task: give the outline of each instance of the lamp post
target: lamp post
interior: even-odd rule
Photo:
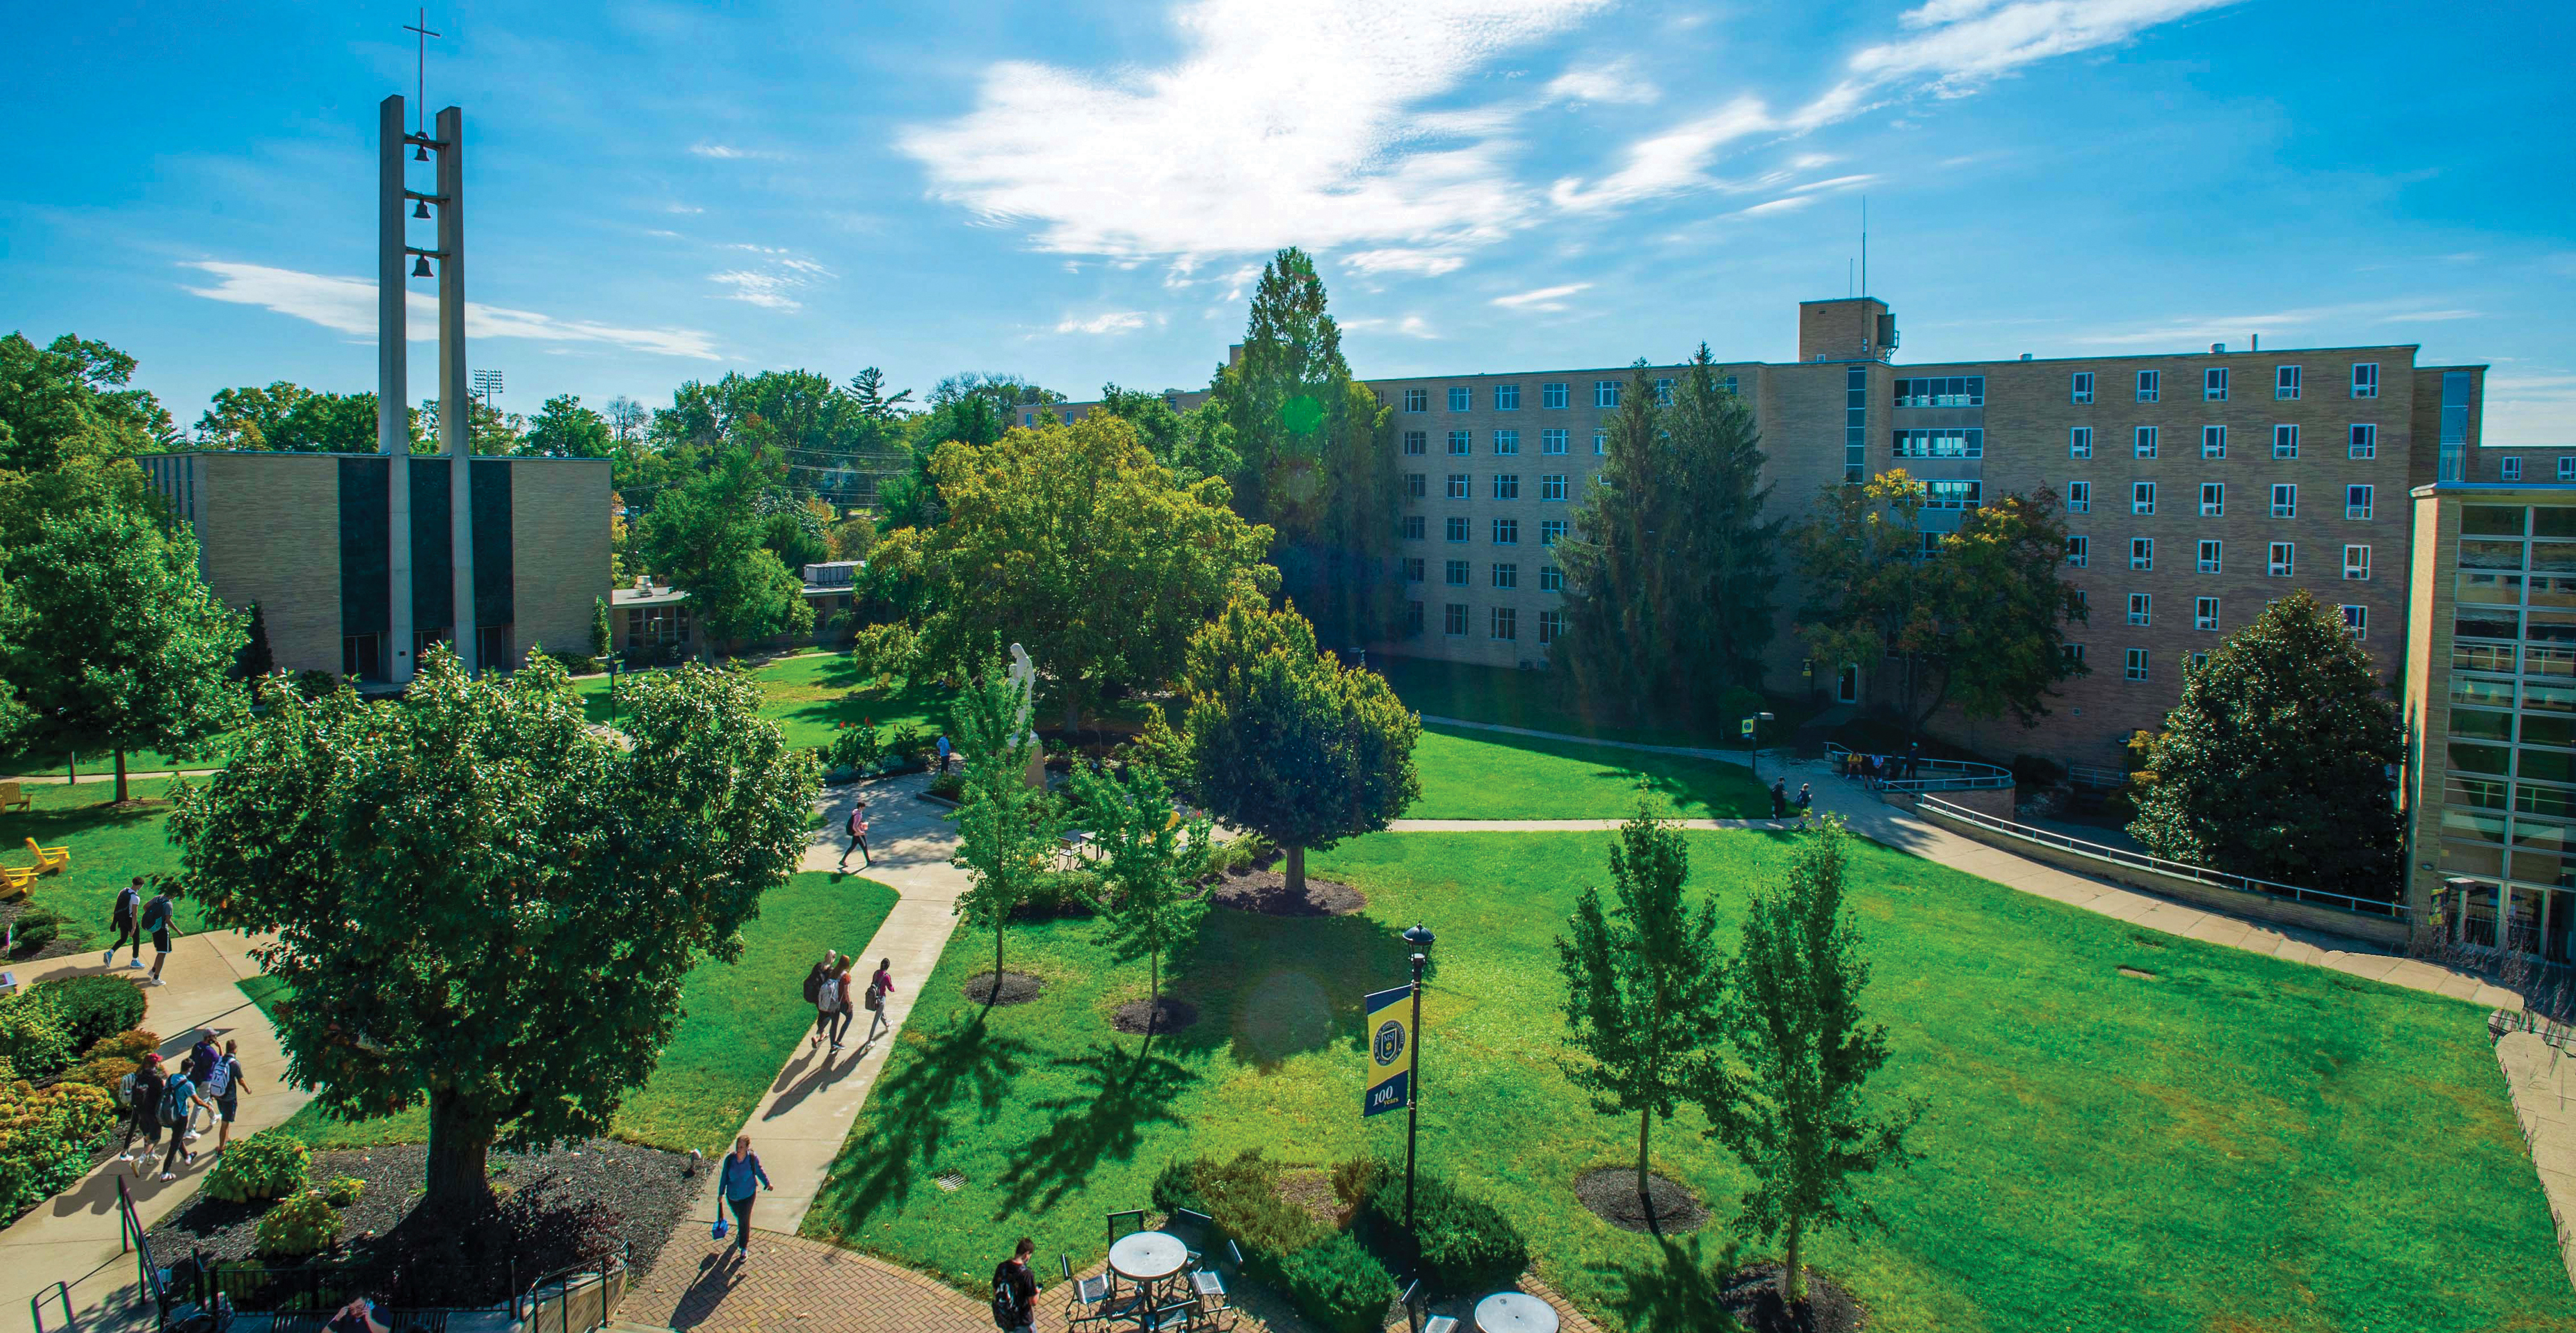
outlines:
[[[1420,1086],[1419,1075],[1419,1055],[1423,1034],[1421,1024],[1422,984],[1427,956],[1425,952],[1435,941],[1434,933],[1418,922],[1403,933],[1402,938],[1415,949],[1410,958],[1412,982],[1412,1039],[1406,1083],[1408,1120],[1407,1137],[1405,1215],[1408,1232],[1414,1227],[1415,1166]]]
[[[1758,780],[1758,723],[1774,721],[1774,715],[1766,711],[1748,715],[1741,723],[1742,736],[1748,741],[1753,776]]]
[[[618,655],[612,652],[607,659],[606,670],[610,682],[611,728],[616,728],[618,713],[617,679],[621,663]]]

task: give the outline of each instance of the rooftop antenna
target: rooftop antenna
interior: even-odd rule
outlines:
[[[425,8],[421,8],[415,25],[404,25],[404,30],[417,33],[417,84],[415,109],[415,134],[419,137],[427,138],[422,117],[426,107],[425,90],[425,63],[426,41],[443,34],[426,28]]]

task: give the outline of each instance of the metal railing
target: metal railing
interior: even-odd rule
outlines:
[[[2075,765],[2067,769],[2069,780],[2077,785],[2100,790],[2116,791],[2128,785],[2129,776],[2126,772],[2089,766]]]
[[[2017,781],[2009,769],[1977,762],[1926,758],[1913,759],[1912,768],[1918,776],[1910,778],[1863,777],[1871,789],[1918,793],[1944,791],[2010,788]],[[1826,754],[1838,772],[1847,771],[1849,760],[1856,752],[1835,742],[1826,742]],[[1879,756],[1883,762],[1901,772],[1908,760],[1902,755]]]
[[[2094,842],[1989,815],[1927,795],[1916,808],[1968,823],[2020,840],[2047,846],[2092,859],[2223,888],[2401,921],[2409,915],[2404,904],[2375,900],[2234,874]]]

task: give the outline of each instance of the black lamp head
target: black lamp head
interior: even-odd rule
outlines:
[[[1418,923],[1403,932],[1402,938],[1417,949],[1427,948],[1435,942],[1435,934],[1422,924]]]

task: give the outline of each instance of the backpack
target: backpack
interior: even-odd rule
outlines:
[[[205,1088],[208,1093],[220,1099],[225,1096],[239,1068],[238,1058],[230,1055],[219,1056],[205,1080]]]
[[[1018,1330],[1029,1322],[1022,1314],[1017,1287],[1005,1270],[996,1274],[993,1289],[991,1312],[996,1328],[1003,1330]]]
[[[804,981],[803,990],[805,1002],[810,1005],[817,1004],[825,975],[824,971],[819,965],[812,970]]]
[[[162,1125],[181,1125],[186,1123],[194,1090],[193,1085],[184,1077],[173,1079],[164,1089],[158,1105],[158,1119]]]
[[[882,1010],[883,1004],[883,993],[880,987],[872,982],[865,991],[864,1000],[865,1006],[868,1011],[874,1012]]]
[[[135,1090],[140,1070],[130,1071],[120,1079],[114,1089],[115,1103],[122,1109],[130,1111],[134,1108]]]
[[[122,927],[134,925],[142,902],[140,894],[129,885],[120,892],[113,909],[112,924]]]

